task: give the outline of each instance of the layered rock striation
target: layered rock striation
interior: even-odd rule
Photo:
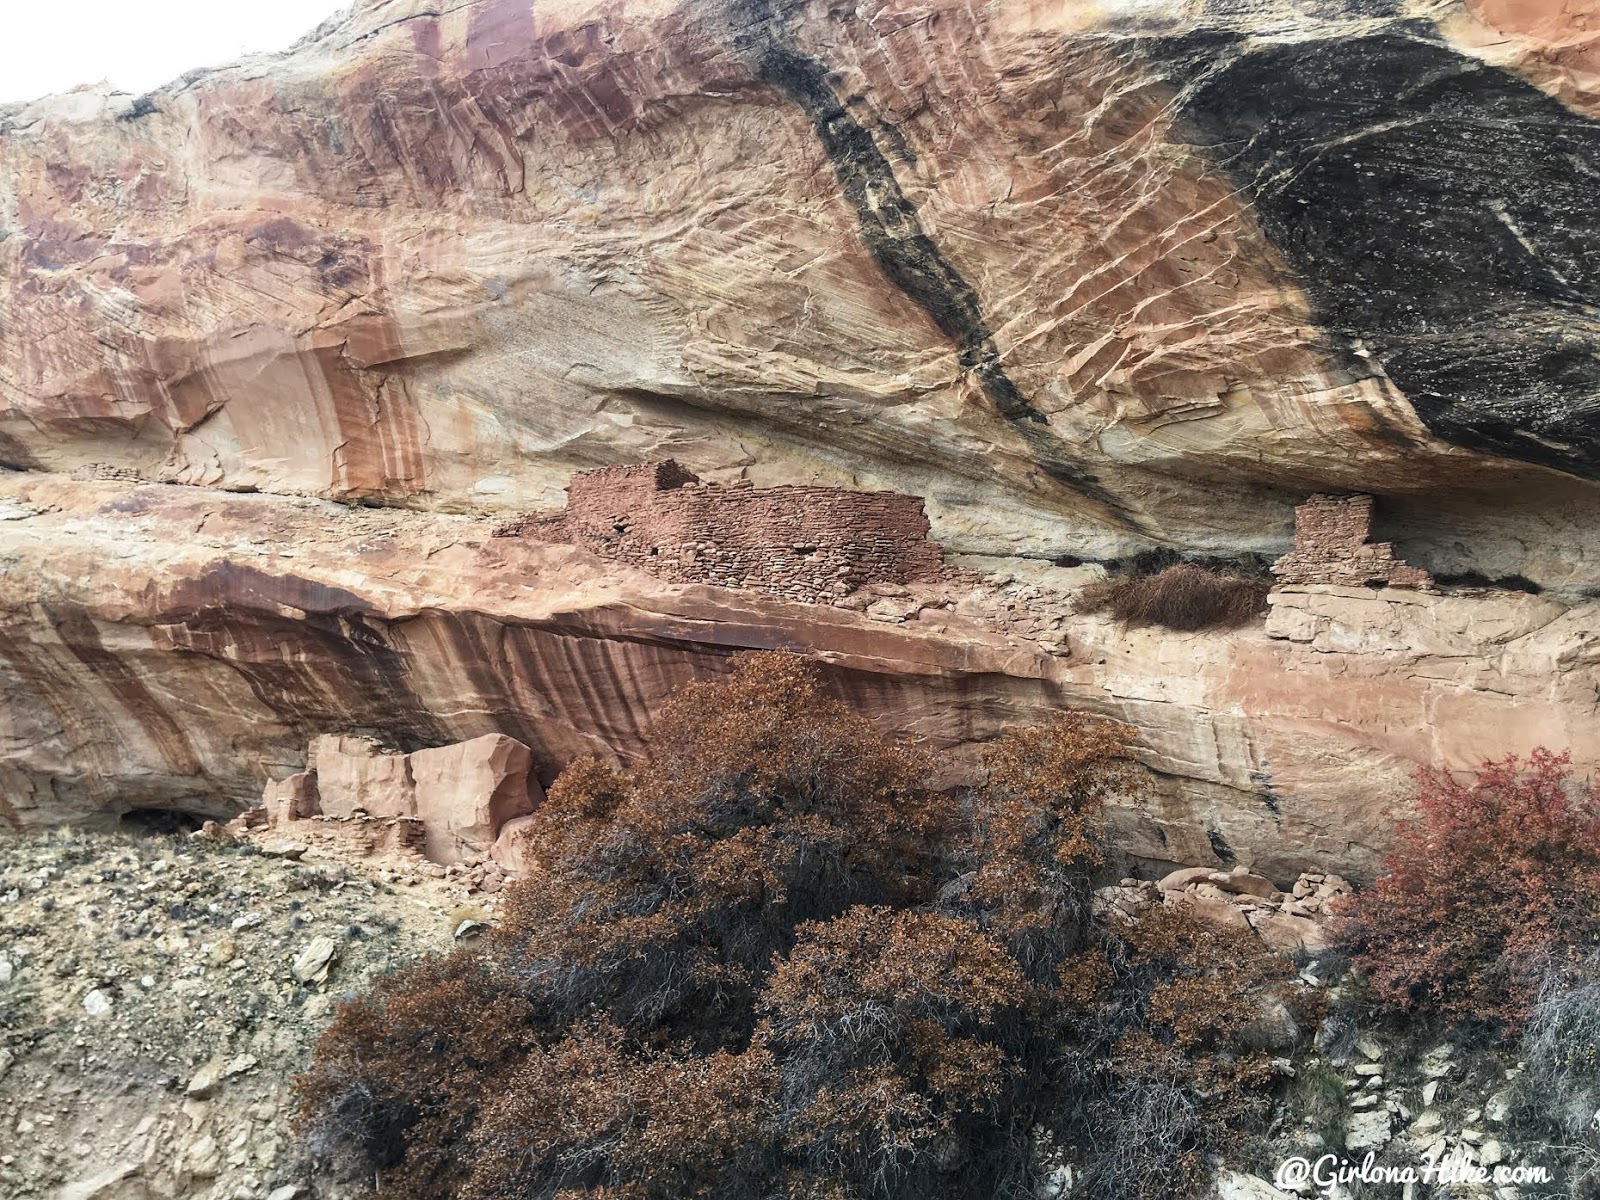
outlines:
[[[0,109],[0,461],[22,470],[120,472],[156,480],[450,510],[523,511],[552,504],[573,470],[670,455],[708,481],[884,488],[926,497],[935,539],[958,554],[1109,558],[1168,543],[1205,553],[1283,552],[1295,504],[1314,491],[1370,491],[1386,499],[1383,539],[1435,574],[1523,575],[1551,588],[1599,583],[1596,471],[1595,71],[1584,11],[1469,0],[1418,8],[1388,0],[935,4],[882,0],[842,8],[797,0],[654,0],[650,3],[364,0],[288,54],[194,75],[142,98],[86,92]]]
[[[834,692],[893,731],[950,753],[953,783],[972,778],[980,748],[1000,731],[1071,705],[1118,717],[1141,729],[1140,754],[1158,783],[1149,804],[1117,813],[1120,838],[1135,856],[1166,863],[1245,864],[1286,884],[1303,868],[1365,876],[1403,809],[1416,765],[1471,766],[1487,755],[1569,745],[1586,768],[1600,764],[1594,733],[1600,692],[1600,606],[1519,593],[1280,588],[1265,624],[1221,635],[1122,629],[1103,617],[1073,615],[1074,589],[1091,572],[1017,562],[985,583],[962,580],[866,589],[854,608],[791,602],[749,590],[672,583],[577,547],[493,537],[494,520],[342,506],[320,501],[22,475],[0,485],[0,708],[0,821],[13,828],[108,818],[134,807],[169,807],[224,817],[257,803],[266,785],[306,771],[308,742],[323,734],[373,737],[402,754],[498,735],[525,745],[542,784],[581,753],[636,757],[662,699],[685,681],[716,676],[741,649],[790,649],[815,658]]]
[[[1596,762],[1600,331],[1593,181],[1600,166],[1600,90],[1584,4],[1255,0],[829,4],[798,0],[361,1],[285,55],[194,74],[141,98],[88,90],[0,109],[0,824],[22,828],[155,805],[226,817],[304,770],[312,738],[365,736],[404,756],[491,736],[527,746],[542,782],[581,752],[637,755],[661,697],[742,649],[784,647],[812,654],[851,703],[966,763],[999,730],[1071,703],[1132,720],[1162,788],[1149,809],[1120,814],[1127,845],[1157,862],[1253,866],[1283,881],[1318,863],[1360,876],[1389,835],[1416,764],[1459,766],[1544,743]],[[741,549],[731,526],[661,544],[685,570],[651,573],[629,555],[489,535],[514,514],[555,508],[573,472],[672,458],[704,484],[694,504],[759,506],[761,496],[924,496],[930,545],[992,581],[876,568],[838,590],[774,552],[805,555],[806,533]],[[1434,577],[1520,577],[1545,594],[1372,591],[1347,574],[1287,576],[1265,625],[1221,636],[1129,631],[1073,611],[1072,592],[1106,565],[1152,549],[1274,559],[1290,551],[1295,506],[1333,492],[1380,499],[1369,544]],[[919,514],[889,504],[890,547],[924,546]]]

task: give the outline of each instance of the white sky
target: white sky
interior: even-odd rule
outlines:
[[[349,0],[0,0],[0,103],[30,99],[107,79],[119,90],[141,95],[192,69],[222,65],[246,53],[283,50],[334,13],[348,7]]]

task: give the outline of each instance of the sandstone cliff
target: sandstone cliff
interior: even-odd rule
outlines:
[[[1597,269],[1592,182],[1600,160],[1593,3],[1254,0],[829,4],[788,0],[365,1],[287,55],[193,76],[146,97],[78,94],[0,112],[0,371],[5,461],[25,469],[109,468],[208,486],[361,498],[432,508],[553,504],[573,468],[670,452],[706,478],[878,486],[929,496],[936,536],[957,552],[1109,556],[1157,540],[1222,551],[1282,549],[1295,499],[1322,489],[1378,491],[1403,554],[1431,570],[1523,574],[1547,584],[1595,582]]]
[[[796,0],[364,0],[287,54],[190,76],[144,98],[84,92],[0,110],[0,460],[12,469],[0,537],[0,819],[20,825],[146,803],[230,812],[295,770],[318,733],[371,733],[407,749],[498,731],[528,743],[546,775],[581,749],[631,750],[663,692],[742,646],[790,645],[819,652],[842,690],[899,728],[962,746],[1066,701],[1118,712],[1142,726],[1168,794],[1158,812],[1128,821],[1139,853],[1181,863],[1237,854],[1361,869],[1414,762],[1468,762],[1544,741],[1597,760],[1595,606],[1583,593],[1600,581],[1600,263],[1594,230],[1600,103],[1592,1],[1212,0],[801,3]],[[560,548],[488,542],[489,520],[556,505],[574,469],[672,456],[710,483],[843,485],[925,495],[934,539],[962,562],[1022,578],[964,595],[885,597],[876,618],[716,590],[668,586]],[[1049,561],[1111,559],[1157,545],[1224,555],[1286,551],[1296,502],[1316,491],[1377,493],[1380,539],[1425,571],[1527,576],[1546,597],[1283,592],[1266,628],[1223,637],[1128,633],[1068,612],[1072,578]]]
[[[303,770],[308,740],[327,731],[376,735],[406,750],[501,733],[528,745],[543,779],[584,751],[635,753],[662,698],[683,681],[724,669],[727,654],[745,648],[791,648],[818,656],[835,690],[894,729],[944,747],[975,749],[1003,728],[1069,704],[1117,715],[1142,729],[1142,756],[1158,773],[1161,793],[1145,811],[1120,814],[1128,848],[1161,862],[1243,862],[1282,878],[1319,862],[1364,873],[1388,836],[1415,763],[1472,764],[1486,753],[1568,744],[1596,766],[1595,714],[1600,685],[1600,603],[1568,604],[1516,592],[1445,596],[1329,588],[1279,591],[1266,625],[1220,635],[1120,629],[1104,618],[1070,615],[1072,570],[1022,567],[988,584],[937,583],[861,596],[861,613],[730,589],[672,584],[576,548],[494,537],[486,519],[346,507],[318,501],[22,476],[4,483],[5,572],[0,577],[1,820],[19,827],[148,805],[226,814],[258,801],[265,782]]]

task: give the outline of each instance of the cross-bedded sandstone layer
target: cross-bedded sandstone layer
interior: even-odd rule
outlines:
[[[545,776],[583,750],[636,750],[661,697],[746,647],[787,646],[816,652],[839,691],[898,730],[973,751],[1001,728],[1071,703],[1131,719],[1165,790],[1150,814],[1123,814],[1128,844],[1151,859],[1361,866],[1388,836],[1409,769],[1552,744],[1595,762],[1600,502],[1595,453],[1600,370],[1594,182],[1600,170],[1593,1],[1014,0],[981,6],[942,0],[455,0],[364,0],[290,53],[191,76],[142,98],[86,92],[0,109],[0,466],[0,757],[0,822],[31,825],[141,804],[230,813],[301,768],[311,737],[368,734],[403,752],[499,733],[528,745]],[[487,536],[512,513],[554,508],[573,471],[669,457],[712,486],[820,487],[926,496],[932,541],[1015,582],[870,584],[845,609],[663,581],[580,551]],[[1217,637],[1127,631],[1075,614],[1054,562],[1109,560],[1159,546],[1217,555],[1287,552],[1295,506],[1320,491],[1378,495],[1377,542],[1434,576],[1525,577],[1546,596],[1280,590],[1266,626]]]
[[[1107,558],[1163,543],[1211,553],[1286,549],[1294,504],[1315,491],[1371,491],[1386,499],[1384,540],[1435,574],[1513,575],[1574,589],[1600,582],[1593,180],[1598,166],[1591,5],[1260,0],[830,4],[815,0],[461,0],[366,0],[291,53],[188,78],[143,98],[82,93],[0,111],[0,460],[22,469],[93,472],[447,510],[544,508],[575,469],[673,455],[710,483],[835,485],[927,496],[936,540],[956,553]]]

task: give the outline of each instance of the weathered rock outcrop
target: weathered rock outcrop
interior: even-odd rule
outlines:
[[[506,827],[532,813],[544,799],[528,747],[502,734],[487,734],[470,740],[403,753],[386,749],[373,738],[331,735],[314,738],[307,753],[307,770],[288,779],[269,781],[262,798],[268,819],[278,829],[288,829],[298,820],[319,816],[334,818],[401,818],[417,823],[417,850],[434,863],[454,863],[468,856],[480,858],[492,852]],[[514,858],[508,849],[501,850],[501,858]]]
[[[1200,920],[1221,929],[1252,931],[1273,948],[1289,952],[1300,950],[1318,952],[1327,949],[1329,938],[1328,918],[1338,902],[1353,893],[1349,883],[1338,876],[1321,873],[1303,873],[1287,892],[1279,890],[1270,880],[1237,865],[1229,871],[1186,867],[1155,881],[1126,877],[1119,884],[1096,889],[1093,903],[1097,912],[1115,921],[1137,921],[1156,905],[1183,907]]]
[[[263,794],[299,804],[310,738],[375,736],[407,754],[492,735],[527,745],[544,779],[581,751],[636,752],[661,697],[746,647],[810,650],[841,693],[891,726],[966,754],[1003,727],[1070,702],[1131,719],[1165,790],[1149,812],[1122,814],[1128,844],[1152,860],[1250,864],[1279,878],[1321,863],[1360,873],[1389,834],[1409,770],[1553,744],[1596,762],[1596,585],[1600,583],[1600,277],[1593,181],[1600,173],[1600,91],[1584,3],[1225,0],[1016,0],[985,6],[938,0],[549,0],[364,0],[290,53],[192,76],[143,98],[86,92],[0,109],[0,464],[0,822],[19,827],[155,804],[224,816]],[[511,513],[554,510],[573,470],[672,456],[709,484],[810,485],[926,496],[933,537],[959,566],[1001,572],[1010,584],[874,583],[842,609],[660,580],[573,549],[488,537]],[[1210,554],[1284,554],[1296,505],[1317,491],[1378,495],[1377,542],[1434,575],[1525,576],[1545,596],[1282,590],[1265,627],[1214,637],[1126,631],[1070,610],[1075,564],[1166,546]]]
[[[465,0],[364,0],[290,54],[191,77],[143,98],[82,93],[0,111],[0,459],[22,469],[100,473],[459,510],[550,506],[574,467],[674,455],[707,480],[883,487],[928,497],[935,537],[955,553],[1107,557],[1166,542],[1212,552],[1286,550],[1293,504],[1315,490],[1372,491],[1388,500],[1381,538],[1434,573],[1520,574],[1552,587],[1600,582],[1597,418],[1600,279],[1592,215],[1600,148],[1592,3],[1209,0],[822,3],[818,0]]]
[[[1486,755],[1570,745],[1586,768],[1599,764],[1600,606],[1516,593],[1445,594],[1359,589],[1279,590],[1265,627],[1202,635],[1121,629],[1103,618],[1070,614],[1076,570],[1014,562],[1001,582],[914,585],[860,598],[861,610],[792,603],[746,591],[669,583],[574,548],[492,536],[492,520],[339,506],[324,501],[19,476],[0,484],[0,659],[0,821],[23,827],[152,805],[226,814],[258,802],[265,784],[304,772],[307,742],[320,734],[373,735],[406,752],[500,734],[527,746],[543,782],[582,752],[636,754],[660,701],[679,683],[720,672],[738,649],[791,648],[815,655],[835,691],[891,729],[952,751],[958,773],[999,730],[1070,704],[1114,715],[1140,727],[1142,758],[1157,772],[1158,792],[1145,810],[1118,814],[1125,844],[1138,856],[1171,863],[1246,864],[1284,884],[1303,868],[1369,872],[1374,849],[1386,843],[1417,763],[1469,767]]]

